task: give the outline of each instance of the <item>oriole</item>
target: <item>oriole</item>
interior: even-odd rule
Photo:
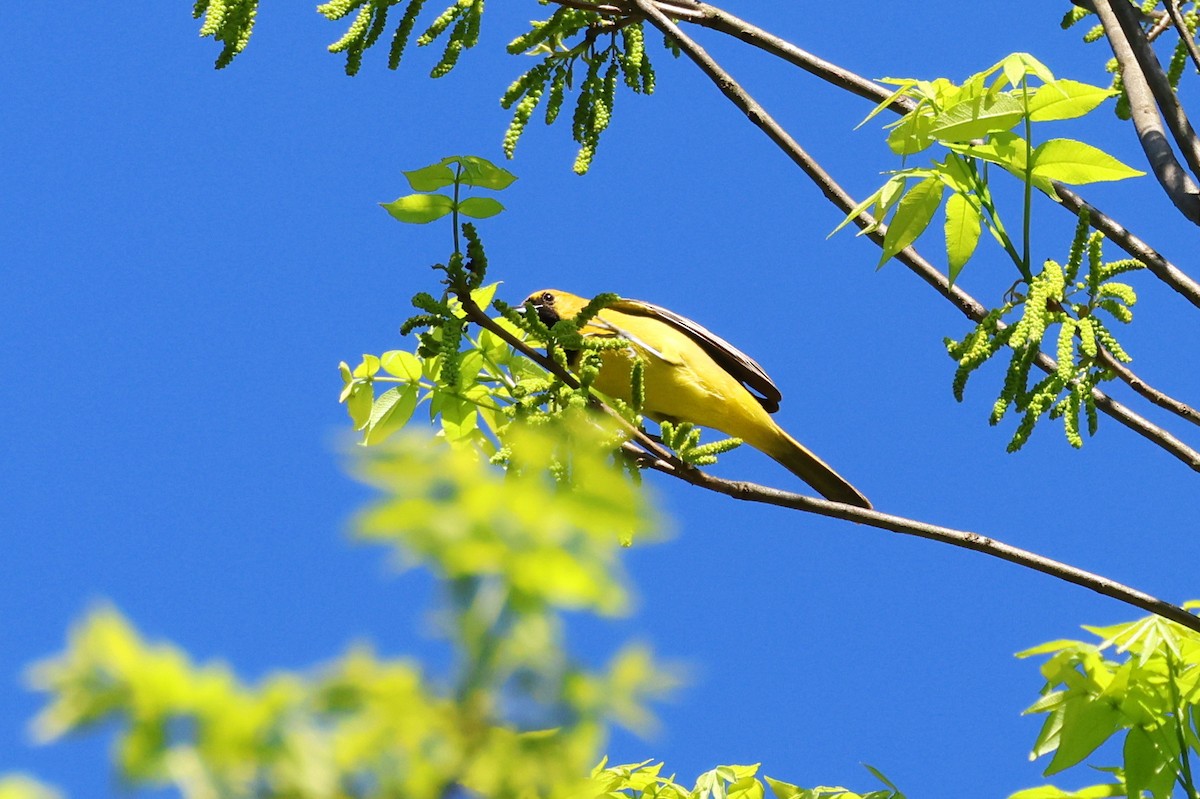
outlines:
[[[633,361],[639,355],[644,361],[644,413],[654,421],[689,422],[739,439],[770,456],[830,500],[871,509],[871,503],[845,479],[776,424],[770,415],[778,410],[782,394],[757,362],[697,323],[651,303],[623,298],[601,310],[580,332],[585,336],[620,337],[630,341],[630,348],[602,351],[602,366],[593,386],[604,394],[630,402]],[[559,290],[541,290],[529,296],[524,303],[533,305],[540,319],[550,327],[561,319],[572,319],[587,305],[587,299]]]

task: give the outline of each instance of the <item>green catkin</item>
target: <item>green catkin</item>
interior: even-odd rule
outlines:
[[[1097,307],[1105,310],[1119,322],[1126,324],[1132,320],[1132,312],[1129,308],[1114,300],[1109,299],[1105,299],[1097,302]]]
[[[641,63],[640,70],[642,92],[648,95],[653,94],[656,86],[656,75],[651,62],[648,56],[644,56]]]
[[[414,330],[421,327],[431,327],[435,325],[440,325],[442,321],[441,317],[428,314],[423,314],[411,317],[404,322],[400,328],[401,335],[408,335]]]
[[[1137,300],[1136,293],[1132,286],[1128,284],[1119,282],[1109,282],[1101,285],[1098,295],[1100,297],[1110,297],[1118,300],[1128,306],[1132,306],[1136,304]]]
[[[1083,37],[1083,41],[1086,43],[1093,43],[1100,40],[1104,35],[1103,25],[1097,24],[1086,32]]]
[[[410,0],[393,37],[389,52],[388,63],[389,69],[394,70],[398,69],[404,52],[410,39],[420,12],[426,0]]]
[[[442,337],[438,353],[443,357],[439,379],[445,386],[457,386],[459,377],[460,355],[459,350],[463,336],[463,328],[461,320],[450,318],[444,320],[441,328]]]
[[[1181,39],[1176,45],[1168,66],[1167,73],[1168,82],[1172,88],[1177,89],[1189,56],[1188,50],[1184,41]]]
[[[1058,377],[1064,384],[1072,378],[1076,372],[1075,359],[1075,332],[1076,328],[1075,321],[1069,318],[1062,320],[1057,341],[1057,366],[1056,373]]]
[[[1115,359],[1123,363],[1130,363],[1132,359],[1102,322],[1093,316],[1093,324],[1096,337],[1099,343],[1112,354]]]
[[[640,415],[644,406],[645,398],[645,362],[641,357],[637,357],[634,362],[632,369],[631,382],[631,393],[632,407],[635,413]]]
[[[506,47],[508,54],[519,55],[546,40],[555,29],[553,24],[557,13],[545,21],[533,21],[530,30],[509,42]]]
[[[418,46],[426,46],[432,43],[454,23],[466,10],[471,5],[471,0],[458,0],[443,11],[417,39]]]
[[[194,7],[193,14],[196,19],[201,13],[205,13],[205,18],[201,25],[200,32],[201,37],[211,37],[217,35],[225,21],[228,11],[226,0],[209,0],[201,7],[199,3]]]
[[[389,0],[372,0],[373,14],[372,22],[363,42],[361,50],[367,49],[373,46],[378,40],[386,28],[386,25],[390,4]]]
[[[473,223],[463,222],[462,231],[467,241],[465,269],[468,275],[468,286],[473,289],[478,288],[482,283],[486,275],[487,267],[487,257],[480,237]]]
[[[514,157],[515,148],[533,113],[540,101],[545,87],[544,84],[530,87],[529,91],[516,106],[513,116],[503,138],[502,148],[506,158],[510,159]]]
[[[598,91],[600,59],[595,57],[589,64],[583,81],[580,86],[579,94],[572,121],[572,134],[575,141],[581,144],[587,143],[592,129],[592,122],[594,103],[594,97]]]
[[[1090,213],[1085,205],[1080,210],[1076,228],[1069,251],[1069,255],[1065,271],[1065,278],[1067,282],[1074,282],[1077,276],[1082,263],[1083,254],[1088,236],[1088,232],[1090,224]]]
[[[440,59],[430,71],[430,77],[436,79],[446,75],[453,69],[466,45],[467,32],[470,22],[470,14],[463,14],[456,22],[447,39],[446,46]]]
[[[1101,270],[1100,277],[1100,281],[1106,281],[1120,274],[1145,268],[1145,264],[1138,260],[1130,258],[1111,262],[1104,264]]]
[[[1095,402],[1095,398],[1091,391],[1090,383],[1083,395],[1083,404],[1086,417],[1089,436],[1094,436],[1098,429],[1098,414]]]
[[[1098,294],[1103,268],[1101,260],[1103,236],[1099,232],[1095,232],[1088,238],[1087,251],[1089,265],[1088,272],[1088,280],[1089,292],[1093,297]]]
[[[504,109],[509,109],[520,98],[524,96],[532,79],[534,68],[521,75],[509,85],[500,98],[500,106]]]
[[[1065,30],[1076,24],[1090,13],[1087,9],[1073,5],[1072,8],[1065,13],[1060,23],[1061,28]]]
[[[1085,316],[1077,321],[1077,326],[1080,336],[1080,349],[1083,354],[1090,358],[1095,358],[1098,353],[1096,336],[1093,319],[1089,316]]]
[[[362,38],[371,20],[372,10],[372,5],[361,5],[357,15],[343,36],[328,47],[328,51],[332,53],[342,52],[350,48]]]
[[[550,90],[545,110],[545,124],[550,125],[557,119],[561,109],[565,95],[566,79],[566,71],[561,69],[556,71],[550,82]]]
[[[573,323],[580,328],[584,326],[601,311],[616,302],[620,300],[619,295],[610,292],[598,294],[588,302],[576,315],[573,319]]]
[[[1067,402],[1063,418],[1065,435],[1071,446],[1077,449],[1082,448],[1083,440],[1080,431],[1079,418],[1081,403],[1081,386],[1077,385],[1066,395]]]
[[[470,9],[467,15],[467,23],[463,38],[463,44],[465,48],[471,48],[478,44],[480,33],[482,16],[484,9],[484,0],[475,0]]]
[[[625,84],[636,92],[641,92],[642,88],[641,73],[642,62],[645,56],[644,47],[644,35],[641,23],[630,24],[621,30],[624,49],[624,54],[620,61]]]

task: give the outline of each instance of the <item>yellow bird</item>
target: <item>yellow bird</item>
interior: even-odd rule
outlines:
[[[782,394],[757,362],[697,323],[658,306],[646,302],[623,298],[598,313],[581,331],[584,336],[621,337],[632,343],[629,349],[603,351],[603,364],[593,386],[603,394],[629,401],[635,352],[644,360],[644,413],[654,421],[689,422],[739,439],[770,456],[830,500],[871,509],[866,497],[835,471],[776,424],[770,415],[778,410]],[[529,296],[524,302],[533,306],[544,323],[551,326],[561,319],[573,319],[589,300],[558,290],[541,290]]]

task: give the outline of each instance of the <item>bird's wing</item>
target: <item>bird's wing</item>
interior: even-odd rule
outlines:
[[[747,387],[758,402],[770,413],[777,412],[782,395],[778,388],[757,362],[725,340],[693,321],[659,306],[643,301],[623,298],[606,307],[617,312],[657,319],[675,328],[696,342],[717,364]]]

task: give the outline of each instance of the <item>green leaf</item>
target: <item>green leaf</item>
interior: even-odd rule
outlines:
[[[392,350],[384,353],[380,359],[382,368],[390,374],[414,382],[420,381],[422,374],[422,366],[419,359],[413,354],[405,351]]]
[[[797,799],[802,793],[802,789],[795,785],[778,780],[772,778],[764,775],[764,779],[771,789],[777,799]]]
[[[460,182],[464,185],[497,190],[504,190],[518,178],[509,171],[492,163],[486,159],[476,156],[458,156],[445,159],[443,163],[449,164],[457,162],[462,168]]]
[[[1036,177],[1046,180],[1055,180],[1074,185],[1119,180],[1144,175],[1145,172],[1129,167],[1114,157],[1086,143],[1068,139],[1050,139],[1034,149],[1032,174]]]
[[[878,200],[884,191],[884,187],[881,187],[852,209],[840,223],[828,234],[827,238],[831,237],[860,215],[867,207]]]
[[[994,96],[986,95],[953,105],[932,120],[929,132],[939,140],[956,142],[982,138],[993,133],[1006,132],[1023,118],[1022,103],[1008,93]]]
[[[865,768],[882,783],[890,789],[898,796],[903,797],[903,795],[899,788],[878,769],[866,763],[862,763],[863,767]]]
[[[1024,175],[1026,161],[1026,144],[1023,138],[1011,132],[996,133],[982,144],[968,145],[951,143],[946,146],[955,152],[1000,165],[1017,176]]]
[[[1059,79],[1053,83],[1049,83],[1037,89],[1030,99],[1029,108],[1031,121],[1037,122],[1072,119],[1086,115],[1107,99],[1118,94],[1112,90],[1066,79]]]
[[[1123,764],[1126,782],[1130,796],[1141,796],[1141,791],[1149,789],[1151,784],[1163,769],[1170,769],[1173,758],[1167,759],[1160,753],[1149,735],[1143,728],[1136,727],[1129,730],[1124,743],[1123,752]]]
[[[403,172],[413,190],[419,192],[427,192],[434,191],[454,183],[454,172],[444,162],[424,167],[417,170]]]
[[[493,198],[485,197],[471,197],[460,202],[458,210],[462,214],[469,217],[481,219],[495,216],[504,210],[504,206]]]
[[[485,309],[489,307],[500,284],[500,280],[491,284],[477,288],[471,291],[471,299],[481,308]]]
[[[964,194],[952,193],[947,202],[945,209],[945,232],[949,279],[952,284],[973,254],[977,246],[981,230],[981,221],[979,209]]]
[[[918,110],[908,114],[892,129],[887,138],[887,143],[890,149],[897,155],[912,155],[922,151],[930,146],[936,140],[930,131],[932,124],[932,118]]]
[[[436,220],[451,212],[453,208],[453,202],[450,197],[440,194],[414,194],[402,197],[390,203],[381,203],[382,207],[396,219],[404,223],[425,224]]]
[[[369,354],[364,354],[362,362],[353,370],[353,377],[357,378],[368,377],[373,377],[379,370],[381,364],[379,357]]]
[[[468,401],[447,393],[440,393],[441,399],[440,413],[442,428],[448,441],[453,442],[468,438],[478,430],[478,415],[475,405]]]
[[[1067,700],[1064,706],[1058,749],[1043,774],[1048,776],[1078,764],[1119,729],[1122,716],[1118,708],[1109,702],[1084,695],[1077,695]]]
[[[931,177],[919,182],[901,198],[884,237],[883,252],[879,263],[880,267],[896,254],[912,243],[927,227],[940,204],[944,186],[937,178]]]
[[[373,402],[373,387],[370,383],[360,382],[351,385],[351,391],[346,399],[347,411],[352,420],[355,430],[363,429],[369,421]]]
[[[1019,87],[1022,79],[1031,74],[1041,79],[1044,83],[1049,84],[1056,80],[1052,72],[1041,62],[1030,54],[1021,52],[1011,54],[1002,61],[1005,77],[1013,87]]]
[[[394,387],[385,392],[374,402],[366,428],[364,443],[371,446],[379,443],[404,426],[411,417],[417,403],[418,393],[418,386],[411,384],[404,387]]]

